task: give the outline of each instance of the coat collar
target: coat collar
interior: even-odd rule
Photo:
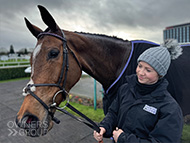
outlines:
[[[163,82],[151,93],[143,96],[139,94],[139,93],[135,91],[136,81],[137,78],[136,74],[134,74],[130,76],[126,76],[126,80],[129,85],[130,91],[132,92],[136,99],[142,99],[144,101],[151,101],[151,102],[163,100],[165,96],[167,91],[168,81],[165,79],[163,79]]]

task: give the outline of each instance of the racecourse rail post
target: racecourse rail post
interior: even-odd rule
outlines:
[[[97,106],[97,91],[96,80],[94,78],[94,110],[96,110]]]

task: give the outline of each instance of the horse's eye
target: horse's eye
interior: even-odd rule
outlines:
[[[57,49],[52,49],[48,54],[48,59],[56,58],[59,54],[61,52]]]

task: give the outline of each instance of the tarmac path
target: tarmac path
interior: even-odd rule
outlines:
[[[97,143],[95,139],[93,137],[93,130],[85,125],[66,115],[56,111],[55,116],[62,121],[61,122],[60,124],[54,124],[54,125],[53,129],[44,136],[38,137],[30,137],[26,136],[23,132],[23,129],[18,128],[18,127],[15,123],[15,118],[18,111],[22,103],[24,98],[22,95],[22,91],[23,87],[27,84],[28,80],[21,80],[17,81],[8,82],[4,83],[0,83],[0,143]],[[93,86],[93,84],[88,84],[88,81],[93,81],[93,79],[88,78],[84,78],[84,81],[82,78],[80,81],[73,89],[72,93],[73,92],[83,91],[84,93],[80,93],[78,94],[83,95],[86,93],[83,90],[93,91]],[[110,143],[113,142],[109,139],[104,139],[104,143]],[[93,97],[93,92],[92,92],[90,96],[88,97]],[[92,87],[92,89],[86,86],[89,85]],[[80,88],[85,87],[82,89]],[[99,89],[99,84],[98,87]],[[101,93],[100,96],[101,98]]]
[[[94,97],[94,79],[90,77],[83,77],[85,78],[81,78],[77,84],[71,89],[70,93],[73,94],[71,93],[81,96],[91,98],[93,99]],[[102,90],[103,90],[101,85],[100,83],[96,81],[96,88],[97,100],[102,100]]]

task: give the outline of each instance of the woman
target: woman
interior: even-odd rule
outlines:
[[[136,75],[133,75],[126,77],[127,82],[120,87],[116,98],[110,107],[108,112],[103,120],[100,124],[100,133],[94,132],[94,137],[97,141],[101,141],[103,137],[109,137],[113,136],[115,142],[121,143],[136,142],[134,143],[143,142],[161,142],[166,143],[170,142],[173,143],[180,142],[182,132],[183,124],[183,119],[182,112],[179,106],[175,100],[170,94],[167,90],[168,81],[164,78],[170,65],[171,59],[175,59],[182,54],[182,50],[176,41],[172,40],[167,40],[165,44],[158,47],[151,48],[147,50],[140,55],[138,59],[138,65],[136,69]]]

